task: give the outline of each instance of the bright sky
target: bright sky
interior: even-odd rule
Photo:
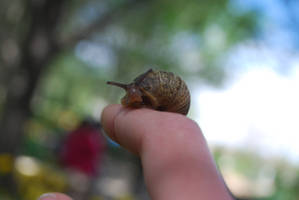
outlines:
[[[248,41],[240,45],[232,52],[227,64],[229,67],[234,66],[230,74],[230,85],[222,89],[216,89],[208,87],[193,91],[194,112],[193,112],[195,119],[200,125],[210,145],[220,144],[229,147],[247,148],[267,156],[282,156],[299,163],[299,56],[298,50],[294,47],[293,32],[289,29],[290,23],[284,6],[278,0],[254,1],[232,0],[233,4],[242,10],[242,5],[245,10],[251,8],[259,8],[265,14],[266,18],[263,22],[264,30],[264,37],[259,40]]]
[[[210,145],[219,144],[231,147],[240,147],[253,149],[261,153],[269,155],[283,155],[295,161],[299,161],[299,97],[299,63],[288,76],[282,76],[269,67],[253,67],[243,71],[231,85],[225,89],[217,90],[209,88],[203,89],[196,94],[194,98],[195,108],[195,113],[199,113],[195,120],[199,123]]]

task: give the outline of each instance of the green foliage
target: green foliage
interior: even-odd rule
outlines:
[[[129,13],[117,22],[117,26],[122,32],[125,39],[118,47],[117,51],[119,62],[118,68],[119,74],[129,73],[128,68],[135,72],[136,68],[140,71],[144,70],[144,66],[153,65],[174,71],[181,69],[180,72],[187,75],[194,75],[194,71],[188,74],[185,69],[186,66],[178,61],[178,55],[173,53],[173,43],[178,34],[187,33],[198,39],[200,42],[196,44],[196,49],[197,53],[202,59],[202,63],[195,63],[199,66],[195,70],[199,79],[202,79],[211,84],[220,85],[225,75],[226,71],[219,60],[232,45],[252,35],[256,32],[256,12],[250,11],[237,15],[235,15],[228,5],[230,2],[225,0],[219,1],[179,1],[166,1],[155,1],[146,4],[140,8]],[[117,44],[111,44],[114,48]],[[220,41],[217,40],[221,36]],[[175,47],[180,49],[180,46]],[[180,54],[185,52],[179,52]]]
[[[272,200],[286,199],[287,200],[297,200],[299,196],[298,190],[299,184],[299,170],[298,166],[291,163],[283,158],[266,158],[259,155],[255,152],[246,151],[241,149],[233,150],[226,149],[221,147],[214,148],[214,157],[217,164],[225,177],[229,179],[229,176],[225,176],[227,172],[233,172],[234,175],[241,175],[242,179],[247,183],[245,188],[243,188],[243,192],[250,191],[249,196],[244,196],[249,199]],[[238,184],[242,184],[241,180]]]
[[[47,119],[47,121],[52,121],[54,124],[57,119],[57,115],[61,115],[64,111],[71,111],[76,117],[74,118],[80,118],[93,112],[93,108],[89,104],[96,99],[107,98],[107,93],[104,86],[105,84],[105,75],[99,70],[86,65],[72,55],[64,55],[57,59],[53,66],[43,80],[37,93],[36,98],[37,103],[34,104],[35,115]]]
[[[297,200],[299,196],[298,188],[299,186],[299,169],[289,164],[285,161],[281,161],[277,167],[276,171],[275,180],[275,184],[276,190],[273,195],[268,199],[271,200],[276,200],[280,199],[291,200]]]

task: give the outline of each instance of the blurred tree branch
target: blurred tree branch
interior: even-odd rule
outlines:
[[[143,3],[149,0],[133,0],[129,1],[125,1],[122,5],[116,6],[116,8],[113,8],[107,12],[102,16],[98,17],[95,21],[84,28],[71,35],[66,38],[61,39],[59,43],[60,48],[64,49],[71,48],[79,41],[87,38],[91,36],[93,33],[103,31],[113,20],[117,20],[118,17],[121,17],[121,14],[123,14],[123,12],[127,12],[135,8],[142,3]]]
[[[41,74],[46,68],[51,60],[56,54],[57,47],[55,40],[56,32],[55,28],[59,22],[62,10],[65,4],[66,0],[29,1],[26,1],[26,7],[27,15],[23,23],[28,23],[28,31],[24,33],[23,40],[19,43],[20,55],[20,60],[8,74],[7,81],[7,91],[3,113],[0,125],[0,152],[4,152],[15,153],[16,150],[23,138],[24,126],[31,112],[30,107],[31,101]],[[20,38],[15,38],[16,42]]]

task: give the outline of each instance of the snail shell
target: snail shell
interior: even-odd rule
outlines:
[[[188,89],[184,81],[179,77],[173,74],[172,72],[156,71],[149,69],[148,71],[138,76],[133,82],[129,84],[125,84],[114,82],[108,81],[107,84],[114,85],[122,88],[126,90],[126,95],[122,98],[121,102],[124,106],[136,108],[145,107],[150,108],[161,111],[176,112],[185,115],[187,114],[190,106],[190,94]]]

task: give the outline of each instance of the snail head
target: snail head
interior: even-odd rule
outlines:
[[[108,84],[120,87],[126,90],[126,94],[121,100],[122,105],[130,107],[141,107],[143,104],[143,100],[142,95],[143,95],[139,88],[136,84],[133,83],[129,84],[125,84],[114,82],[108,81],[107,84]]]
[[[130,84],[123,84],[121,83],[108,81],[107,84],[108,84],[120,87],[126,90],[126,94],[121,100],[122,105],[130,107],[134,107],[137,108],[142,107],[146,104],[148,104],[148,102],[146,98],[145,97],[144,90],[140,89],[139,85],[148,75],[149,74],[153,72],[153,71],[154,70],[150,69],[144,73],[134,80],[134,82]]]

